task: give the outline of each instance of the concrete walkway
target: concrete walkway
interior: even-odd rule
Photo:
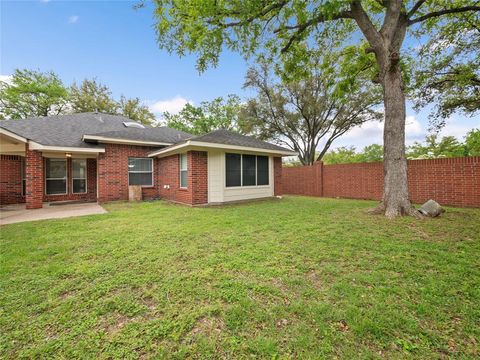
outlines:
[[[49,205],[48,203],[44,203],[41,209],[26,210],[24,204],[11,205],[5,206],[0,208],[0,225],[3,225],[22,222],[58,218],[64,218],[87,215],[98,214],[102,214],[107,212],[105,209],[96,203],[73,203],[62,205]]]

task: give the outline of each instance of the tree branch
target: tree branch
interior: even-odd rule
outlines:
[[[281,53],[286,53],[293,43],[299,40],[304,32],[310,27],[318,24],[323,22],[336,20],[343,19],[349,19],[353,18],[350,11],[343,11],[339,13],[329,17],[325,17],[324,15],[320,15],[309,20],[305,23],[287,26],[275,29],[273,33],[277,33],[286,30],[296,30],[289,39],[286,45],[282,48]]]
[[[409,17],[413,15],[426,1],[427,0],[419,0],[412,8],[407,14],[407,17]]]
[[[464,6],[466,7],[462,7],[450,9],[446,9],[429,13],[427,14],[414,19],[409,20],[407,24],[408,26],[427,20],[431,18],[437,17],[448,14],[458,13],[470,11],[480,11],[480,6]]]

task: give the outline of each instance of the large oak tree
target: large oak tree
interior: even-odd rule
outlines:
[[[281,54],[286,58],[302,58],[297,44],[301,42],[314,43],[321,36],[334,36],[339,33],[355,32],[359,30],[369,44],[368,51],[374,54],[378,71],[375,81],[382,86],[385,112],[384,143],[384,192],[382,200],[375,212],[384,214],[390,218],[405,214],[418,214],[409,200],[405,151],[405,118],[406,114],[404,80],[402,72],[402,46],[408,30],[413,34],[416,27],[426,23],[425,29],[434,32],[450,21],[462,21],[460,14],[480,11],[479,1],[470,0],[276,0],[268,1],[258,0],[155,0],[156,9],[158,40],[161,47],[181,55],[190,52],[198,53],[198,67],[201,71],[210,65],[217,65],[220,53],[225,47],[249,57],[262,50],[274,56]]]

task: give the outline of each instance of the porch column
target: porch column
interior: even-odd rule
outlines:
[[[25,160],[26,190],[25,200],[26,200],[26,209],[33,209],[42,208],[43,202],[44,185],[43,164],[43,160],[42,153],[38,151],[29,149],[26,143]]]

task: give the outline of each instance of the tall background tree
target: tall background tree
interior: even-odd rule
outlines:
[[[439,31],[450,22],[462,22],[461,14],[480,11],[478,1],[466,0],[328,0],[318,1],[300,0],[246,1],[156,0],[156,9],[158,42],[161,47],[181,55],[188,51],[198,53],[197,67],[202,70],[211,65],[217,65],[220,54],[224,47],[248,57],[262,51],[272,58],[282,57],[293,68],[295,64],[304,65],[302,60],[309,56],[304,44],[315,46],[321,38],[348,34],[359,30],[369,45],[368,52],[374,54],[378,72],[373,80],[382,86],[385,112],[384,143],[384,195],[374,213],[383,213],[390,218],[405,214],[419,216],[409,200],[405,148],[405,118],[406,108],[404,79],[408,74],[402,60],[402,46],[408,31],[413,36],[420,25],[426,30],[424,37]]]
[[[122,115],[132,120],[148,125],[152,125],[156,120],[155,116],[149,109],[144,103],[143,105],[139,98],[127,98],[122,95],[118,103],[118,107],[117,112]]]
[[[109,114],[113,114],[117,113],[118,107],[118,103],[113,100],[111,92],[107,86],[100,83],[95,79],[84,79],[80,85],[74,83],[70,88],[70,96],[71,110],[75,113],[92,112],[96,111]]]
[[[97,111],[105,113],[122,115],[136,121],[150,125],[155,123],[155,116],[146,105],[142,104],[139,98],[126,98],[123,94],[118,102],[114,99],[109,88],[93,79],[85,79],[79,87],[74,83],[70,88],[65,87],[57,74],[53,72],[44,72],[24,69],[16,69],[10,81],[0,81],[0,120],[7,119],[19,119],[38,116],[45,116],[85,112],[93,112]]]
[[[56,115],[64,112],[67,107],[69,96],[68,91],[58,76],[52,72],[47,72],[43,73],[36,70],[16,69],[13,74],[10,81],[0,81],[0,119],[16,119],[40,116]]]
[[[226,99],[219,97],[211,101],[200,102],[200,106],[194,106],[188,102],[178,114],[172,114],[166,111],[163,115],[163,125],[196,135],[204,134],[214,130],[223,129],[237,132],[244,133],[244,130],[239,122],[239,117],[241,106],[241,100],[237,95],[229,94]]]
[[[371,82],[362,77],[352,78],[342,76],[344,60],[340,53],[327,51],[321,55],[319,54],[312,59],[313,65],[308,75],[298,80],[290,80],[285,69],[279,71],[283,80],[276,81],[272,78],[271,63],[262,61],[259,66],[250,68],[246,77],[245,87],[256,91],[258,95],[248,101],[243,112],[244,124],[260,138],[276,142],[298,152],[300,162],[304,165],[310,165],[315,161],[320,161],[335,140],[356,126],[372,120],[381,120],[383,114],[375,110],[380,101],[380,94]]]

